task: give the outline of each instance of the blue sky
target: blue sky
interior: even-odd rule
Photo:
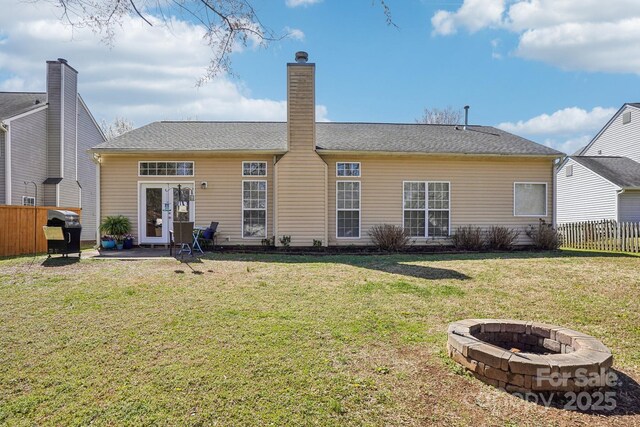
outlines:
[[[470,106],[471,123],[496,126],[570,153],[586,143],[623,103],[640,101],[640,3],[636,0],[613,0],[604,4],[595,0],[490,0],[430,1],[386,0],[398,28],[386,25],[382,8],[369,0],[347,1],[323,0],[254,0],[261,22],[278,33],[290,32],[293,36],[264,48],[239,48],[232,56],[236,78],[223,75],[199,89],[193,85],[208,63],[209,52],[202,42],[200,29],[177,15],[170,30],[158,24],[151,29],[133,18],[125,31],[116,32],[115,45],[110,49],[92,31],[72,31],[55,19],[60,13],[44,2],[35,5],[14,0],[0,0],[1,9],[11,11],[0,18],[0,90],[44,90],[44,60],[65,57],[80,73],[80,92],[99,121],[121,116],[132,119],[136,126],[163,119],[236,120],[284,120],[286,112],[285,63],[291,61],[296,50],[306,50],[317,67],[317,89],[318,119],[336,121],[413,122],[425,107]]]

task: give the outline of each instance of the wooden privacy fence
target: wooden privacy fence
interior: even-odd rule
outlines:
[[[631,252],[640,253],[640,223],[620,222],[609,220],[603,221],[585,222],[562,224],[557,227],[558,232],[561,234],[563,241],[562,247],[567,248],[608,251]]]
[[[66,210],[73,211],[80,214],[81,210],[77,208],[34,206],[0,206],[0,256],[10,256],[34,253],[34,243],[35,245],[35,252],[42,253],[47,251],[47,244],[42,227],[46,225],[47,221],[47,211],[51,209]]]

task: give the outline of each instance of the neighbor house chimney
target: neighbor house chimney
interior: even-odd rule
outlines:
[[[47,174],[48,178],[44,187],[44,203],[51,206],[79,206],[79,199],[76,182],[77,176],[77,155],[76,151],[77,137],[77,71],[69,65],[64,58],[47,61],[47,100],[48,104],[47,115]]]

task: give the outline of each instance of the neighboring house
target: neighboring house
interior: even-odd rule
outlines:
[[[557,223],[564,223],[585,221],[614,220],[622,222],[640,222],[640,104],[626,103],[620,109],[587,146],[562,161],[557,168]]]
[[[408,124],[341,123],[315,123],[315,66],[306,62],[306,53],[299,62],[287,65],[288,111],[286,123],[247,122],[155,122],[94,147],[93,151],[99,162],[100,216],[122,214],[131,219],[139,244],[167,244],[171,221],[178,215],[178,183],[196,194],[183,215],[201,226],[218,221],[218,243],[225,245],[260,245],[265,238],[291,236],[292,246],[312,246],[315,239],[325,245],[361,245],[372,244],[368,233],[372,226],[385,223],[404,226],[418,244],[443,244],[457,226],[472,224],[485,227],[500,225],[522,229],[543,219],[551,224],[553,213],[553,168],[559,152],[492,127]]]
[[[47,92],[28,93],[24,92],[0,92],[0,204],[13,205],[31,205],[81,208],[82,240],[96,240],[96,167],[87,151],[91,147],[105,141],[103,134],[77,90],[77,71],[67,64],[67,60],[59,59],[55,61],[47,61]],[[37,200],[35,188],[33,184],[37,185]]]

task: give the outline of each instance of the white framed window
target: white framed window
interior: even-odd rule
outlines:
[[[514,182],[514,216],[544,217],[547,216],[547,183],[541,182]]]
[[[194,176],[194,161],[139,161],[139,176]]]
[[[426,202],[425,198],[426,190],[426,182],[404,182],[403,187],[403,216],[404,228],[411,237],[426,237]]]
[[[573,165],[567,165],[565,170],[566,172],[566,177],[570,177],[573,176]]]
[[[361,177],[361,166],[360,162],[336,162],[336,177]]]
[[[22,205],[25,206],[35,206],[35,197],[31,196],[22,196]]]
[[[242,176],[267,176],[267,161],[242,161]]]
[[[267,225],[267,180],[244,180],[242,183],[243,190],[242,199],[242,234],[243,238],[265,238]]]
[[[408,181],[403,183],[403,226],[410,236],[415,237],[447,237],[450,233],[450,182],[434,182]]]
[[[627,124],[631,122],[631,113],[632,112],[628,111],[624,113],[623,112],[622,118],[622,122],[623,124]]]
[[[356,181],[336,181],[336,234],[337,238],[360,239],[361,219],[360,200],[361,186],[360,182]]]

